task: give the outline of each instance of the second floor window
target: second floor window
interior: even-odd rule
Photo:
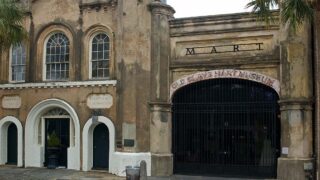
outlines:
[[[26,47],[21,44],[12,47],[11,62],[10,67],[11,75],[10,80],[13,82],[24,82],[25,80],[26,62]]]
[[[46,80],[67,80],[69,77],[69,46],[70,44],[68,38],[62,33],[56,33],[51,36],[48,40],[46,46],[46,58],[45,62],[46,74]]]
[[[91,49],[91,57],[90,61],[91,67],[91,79],[108,78],[109,76],[109,54],[110,49],[109,38],[106,34],[100,33],[95,36],[92,40]]]

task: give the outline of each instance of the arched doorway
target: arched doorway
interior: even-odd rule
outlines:
[[[88,171],[92,169],[98,168],[98,169],[102,168],[104,169],[108,168],[110,173],[117,173],[118,171],[117,167],[119,163],[119,159],[116,159],[115,154],[115,128],[113,122],[109,118],[102,116],[96,116],[89,119],[86,123],[83,129],[83,167],[82,165],[84,171]],[[107,157],[107,165],[103,164],[103,166],[99,168],[99,164],[94,164],[95,156],[99,156],[100,150],[103,154],[104,158],[103,163],[105,163]],[[105,137],[102,138],[96,137],[101,135]],[[102,142],[102,149],[100,146]],[[107,145],[104,143],[108,143]],[[102,155],[100,158],[102,159]],[[96,148],[93,147],[96,146]]]
[[[12,116],[7,116],[0,120],[0,165],[8,164],[17,165],[18,167],[22,167],[23,165],[23,130],[21,122],[16,118]]]
[[[17,128],[15,124],[13,123],[11,123],[8,128],[7,137],[7,164],[13,165],[17,165],[18,147],[18,139]]]
[[[101,123],[94,128],[93,137],[93,169],[108,169],[109,167],[109,132],[107,126]]]
[[[262,177],[271,178],[276,177],[277,163],[277,159],[279,156],[280,140],[279,107],[277,102],[279,97],[276,91],[266,85],[251,81],[239,79],[230,79],[211,79],[190,84],[178,90],[172,98],[172,113],[173,117],[172,122],[172,139],[173,145],[172,149],[174,156],[174,173],[179,174],[189,174],[219,176],[248,177]]]
[[[70,169],[80,170],[80,126],[79,119],[75,111],[72,106],[65,102],[61,100],[57,99],[47,99],[37,104],[32,108],[27,117],[26,124],[26,134],[25,163],[26,167],[41,167],[46,166],[47,158],[47,147],[49,135],[54,131],[58,137],[62,147],[61,156],[62,158],[59,165]]]

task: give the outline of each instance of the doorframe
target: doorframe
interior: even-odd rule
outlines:
[[[44,155],[45,156],[47,155],[45,153],[46,149],[46,143],[45,145],[46,138],[46,119],[68,119],[69,121],[69,147],[67,149],[67,153],[72,144],[74,144],[74,132],[72,120],[70,116],[68,115],[60,115],[62,116],[56,115],[51,115],[49,116],[42,116],[41,119],[41,144],[43,144],[44,146]],[[68,166],[68,157],[67,159],[67,164]],[[45,161],[45,157],[44,157],[44,163]],[[67,168],[69,167],[65,167]],[[67,154],[68,156],[68,153]]]
[[[69,136],[70,146],[72,145],[70,144],[74,144],[74,129],[72,128],[73,126],[72,120],[70,116],[62,115],[64,116],[60,116],[56,115],[58,116],[42,116],[41,119],[41,144],[45,145],[45,132],[46,134],[45,121],[47,119],[69,119],[69,134],[70,132]]]
[[[23,167],[23,128],[21,122],[16,118],[12,116],[7,116],[0,120],[0,164],[1,165],[3,165],[7,163],[7,142],[8,128],[11,123],[13,123],[16,125],[17,129],[17,138],[18,136],[17,145],[17,167]]]

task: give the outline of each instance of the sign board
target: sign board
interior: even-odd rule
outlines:
[[[177,80],[171,84],[170,91],[170,97],[172,97],[173,93],[182,87],[183,87],[189,84],[205,80],[221,78],[232,78],[248,80],[257,82],[263,84],[272,88],[279,94],[280,92],[280,85],[279,81],[273,78],[264,75],[259,73],[248,71],[232,69],[223,69],[221,70],[216,70],[201,72],[193,74],[187,76]]]
[[[213,46],[207,46],[191,47],[187,47],[186,50],[186,54],[187,56],[194,55],[213,54],[226,53],[233,53],[247,51],[261,51],[263,50],[262,45],[264,44],[260,42],[256,43],[238,44],[221,45]]]
[[[87,106],[91,109],[106,109],[110,108],[113,104],[113,97],[109,94],[92,94],[88,96],[87,101]]]
[[[282,154],[287,155],[288,155],[289,152],[289,148],[287,147],[283,147],[282,150]]]
[[[5,109],[19,109],[21,106],[21,98],[18,96],[4,96],[2,99],[2,107]]]

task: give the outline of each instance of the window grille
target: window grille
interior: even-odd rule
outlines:
[[[93,79],[104,78],[108,78],[109,76],[109,72],[110,48],[109,37],[105,34],[99,34],[95,36],[92,41],[91,56],[91,71],[92,77]]]
[[[21,44],[18,45],[13,47],[12,49],[11,68],[11,81],[16,82],[24,82],[25,80],[26,59],[26,51],[25,47]]]
[[[69,77],[69,48],[70,44],[68,39],[64,34],[60,33],[56,33],[50,37],[46,45],[46,80],[67,80]]]

